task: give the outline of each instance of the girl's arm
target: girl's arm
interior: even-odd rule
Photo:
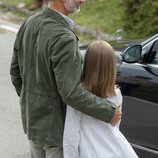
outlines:
[[[116,106],[118,104],[120,106],[120,110],[122,113],[122,105],[123,99],[122,94],[119,88],[116,90]],[[115,125],[118,129],[119,127],[121,122],[121,118],[120,121]]]
[[[65,124],[64,131],[63,144],[63,148],[64,158],[78,158],[79,156],[78,150],[80,139],[80,125],[81,113],[68,105],[67,108]]]

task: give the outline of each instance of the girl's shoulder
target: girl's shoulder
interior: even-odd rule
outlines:
[[[115,90],[116,95],[111,97],[108,97],[107,99],[112,102],[116,104],[117,104],[121,105],[122,103],[122,96],[120,88],[117,86],[116,85]]]
[[[117,97],[118,96],[122,95],[121,92],[120,88],[117,84],[115,87],[115,92]]]

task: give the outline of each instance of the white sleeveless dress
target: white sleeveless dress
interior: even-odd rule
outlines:
[[[66,117],[64,133],[63,142],[64,158],[138,158],[138,157],[129,143],[122,133],[120,132],[119,127],[120,122],[115,126],[111,126],[111,124],[101,121],[89,116],[82,113],[76,110],[69,106],[67,106],[67,110]],[[122,105],[122,96],[120,91],[117,87],[116,92],[116,96],[108,98],[108,100],[116,104],[117,105]]]

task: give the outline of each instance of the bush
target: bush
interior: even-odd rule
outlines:
[[[124,9],[125,13],[123,18],[124,20],[124,25],[123,27],[126,33],[126,37],[128,35],[130,36],[142,38],[150,36],[158,32],[158,1],[156,0],[125,0],[123,1]]]

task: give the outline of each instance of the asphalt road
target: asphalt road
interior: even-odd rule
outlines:
[[[15,38],[15,34],[18,29],[18,27],[13,25],[8,22],[3,21],[2,22],[0,18],[0,157],[3,158],[30,158],[29,151],[29,146],[26,135],[24,133],[22,127],[20,112],[20,110],[19,99],[15,92],[14,88],[11,82],[9,70],[10,69],[10,65],[12,53],[13,45]]]

